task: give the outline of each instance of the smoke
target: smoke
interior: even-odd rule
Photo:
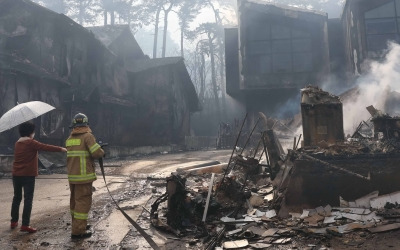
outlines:
[[[343,93],[347,91],[349,87],[342,83],[346,81],[343,77],[336,76],[338,75],[329,75],[325,81],[321,84],[319,86],[321,89],[334,95],[336,95],[338,96]]]
[[[296,96],[290,98],[285,102],[283,104],[279,105],[278,106],[273,113],[275,115],[280,119],[284,119],[290,117],[292,117],[300,112],[300,93],[299,91],[296,95]]]
[[[363,75],[357,80],[358,94],[343,101],[344,125],[345,134],[351,134],[362,120],[366,120],[370,118],[370,115],[366,109],[366,107],[372,105],[376,108],[384,111],[385,105],[388,95],[392,91],[400,91],[400,45],[393,43],[389,43],[389,49],[383,61],[379,62],[375,61],[371,61],[369,66],[370,70],[367,74]]]

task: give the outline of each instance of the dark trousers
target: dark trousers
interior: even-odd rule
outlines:
[[[14,194],[11,211],[11,222],[17,222],[19,219],[19,210],[20,204],[22,200],[22,188],[24,192],[24,204],[22,218],[22,225],[29,226],[32,207],[32,203],[33,199],[35,183],[35,176],[13,176],[13,180]]]

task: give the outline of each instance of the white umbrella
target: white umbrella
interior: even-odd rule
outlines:
[[[56,108],[44,102],[38,101],[32,101],[28,102],[19,104],[5,113],[0,119],[0,132],[10,129],[23,123],[27,121],[31,120],[52,110]]]

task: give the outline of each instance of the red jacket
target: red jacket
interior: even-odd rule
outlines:
[[[28,137],[21,137],[15,144],[14,154],[14,158],[12,174],[14,176],[38,176],[38,151],[45,151],[60,152],[62,151],[62,147],[55,146],[41,143],[35,140]]]

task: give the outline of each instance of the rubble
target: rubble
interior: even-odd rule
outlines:
[[[372,233],[378,233],[382,232],[389,231],[393,230],[398,229],[400,228],[400,223],[393,223],[395,224],[391,224],[379,226],[375,228],[373,228],[367,229]]]
[[[380,184],[386,175],[381,176],[381,168],[375,172],[373,167],[356,166],[360,159],[366,162],[376,162],[379,158],[386,159],[390,156],[400,157],[397,138],[391,138],[395,133],[387,134],[379,139],[374,136],[377,117],[389,117],[376,110],[370,120],[361,122],[353,136],[347,138],[336,136],[343,126],[327,128],[326,133],[321,133],[321,129],[308,128],[310,138],[324,138],[310,145],[304,144],[298,149],[300,138],[293,138],[293,148],[284,152],[277,135],[270,124],[271,120],[260,112],[260,120],[264,123],[258,131],[259,136],[252,137],[258,123],[254,126],[243,147],[238,146],[238,140],[242,133],[241,129],[229,162],[204,167],[181,169],[167,178],[166,193],[153,204],[151,213],[152,225],[158,228],[166,229],[178,236],[191,235],[204,239],[205,249],[234,248],[248,247],[259,249],[284,244],[290,244],[306,238],[319,240],[317,245],[324,247],[321,241],[343,236],[356,231],[361,231],[366,235],[400,228],[399,224],[393,219],[400,218],[400,193],[392,188],[398,188],[391,183]],[[312,105],[306,107],[316,110],[320,107],[341,107],[340,99],[320,89],[309,87],[303,90],[302,104]],[[364,241],[352,240],[343,240],[346,245],[361,245]],[[359,182],[357,190],[354,190],[353,179]],[[313,197],[302,197],[307,194],[317,195],[313,204]],[[346,180],[346,188],[342,187],[342,180]],[[159,206],[163,201],[167,201],[167,205]],[[314,137],[319,133],[321,137]],[[388,175],[392,174],[389,168]]]
[[[257,188],[254,184],[242,190],[246,192],[247,188],[258,189],[256,195],[243,195],[240,200],[224,194],[223,200],[219,195],[210,198],[210,210],[202,224],[200,217],[206,206],[208,191],[205,183],[211,178],[210,174],[204,174],[200,175],[190,172],[186,182],[191,186],[184,186],[188,196],[180,199],[186,201],[190,197],[190,205],[185,208],[178,205],[168,204],[167,219],[176,216],[173,223],[169,224],[171,232],[179,232],[180,236],[191,234],[201,237],[211,238],[221,236],[217,244],[226,249],[234,249],[248,246],[257,249],[267,248],[273,245],[289,244],[296,239],[302,239],[305,235],[325,238],[338,237],[359,230],[368,233],[376,233],[400,228],[399,223],[390,224],[385,218],[378,215],[378,210],[371,207],[364,208],[366,202],[360,202],[369,198],[371,202],[378,198],[383,200],[386,196],[376,196],[376,192],[357,199],[360,207],[333,207],[329,205],[303,210],[302,214],[292,213],[290,217],[286,218],[277,217],[277,211],[272,208],[273,203],[262,197],[267,196],[273,187],[272,186]],[[187,223],[186,219],[180,219],[183,215],[177,216],[182,211],[171,213],[171,210],[182,208],[193,215],[191,223]],[[212,187],[214,194],[221,186],[220,178]],[[249,200],[253,197],[257,197],[258,209],[253,208],[255,204]],[[195,204],[200,205],[200,213],[193,213]],[[180,180],[181,184],[186,183],[179,177],[175,175],[172,179]],[[161,226],[153,223],[155,227]],[[181,225],[176,224],[179,220]],[[175,199],[171,197],[170,201]],[[238,188],[242,188],[239,184]]]
[[[223,247],[224,248],[229,249],[233,249],[240,248],[248,246],[248,244],[249,244],[247,240],[240,240],[236,241],[224,242]]]

